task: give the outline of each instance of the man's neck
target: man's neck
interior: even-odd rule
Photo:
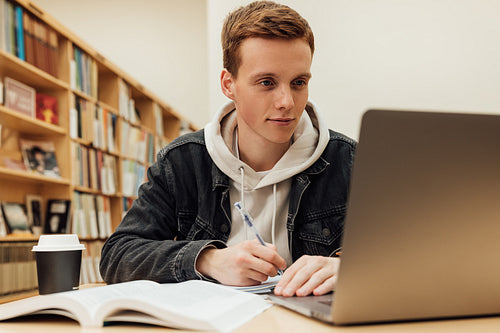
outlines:
[[[271,143],[273,144],[254,142],[244,142],[238,138],[239,159],[247,164],[256,171],[266,171],[272,169],[274,166],[286,152],[290,146],[291,142],[281,144]]]

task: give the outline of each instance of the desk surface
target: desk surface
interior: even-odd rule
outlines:
[[[274,306],[232,332],[237,333],[274,332],[299,332],[303,333],[342,332],[356,333],[371,332],[403,332],[407,333],[418,332],[437,332],[441,333],[452,332],[500,332],[500,317],[496,317],[450,320],[426,321],[422,322],[367,325],[344,327],[337,327],[308,318],[279,306]],[[176,330],[153,326],[123,324],[94,329],[83,329],[74,321],[63,317],[49,316],[38,316],[12,320],[0,323],[0,333],[71,333],[75,332],[108,333],[148,332],[174,332],[179,333],[192,331]]]

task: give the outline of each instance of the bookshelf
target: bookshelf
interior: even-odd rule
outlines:
[[[35,195],[41,198],[42,220],[45,220],[47,202],[51,199],[63,199],[71,203],[71,211],[66,221],[66,231],[79,234],[81,240],[87,242],[94,255],[98,256],[99,246],[118,225],[122,217],[137,194],[137,188],[145,179],[146,169],[154,160],[159,149],[186,130],[196,130],[190,122],[129,75],[111,62],[45,12],[33,2],[25,0],[0,0],[0,12],[3,16],[0,25],[0,80],[4,90],[0,102],[0,202],[13,202],[26,205],[26,195]],[[11,88],[7,89],[6,77],[34,89],[38,94],[57,99],[56,108],[50,115],[57,114],[57,121],[48,122],[38,118],[35,111],[30,115],[24,114],[6,102],[21,98],[25,91],[17,92],[15,99]],[[21,149],[20,140],[51,143],[57,163],[59,177],[34,171],[24,163],[30,153]],[[5,250],[10,244],[31,243],[37,240],[36,235],[8,233],[0,236],[0,246]],[[4,271],[5,264],[10,260],[4,250],[3,259],[0,252],[0,272]],[[13,279],[13,275],[0,277],[3,281]],[[3,297],[0,290],[0,303]]]

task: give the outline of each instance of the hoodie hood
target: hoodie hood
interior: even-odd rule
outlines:
[[[238,158],[236,138],[237,133],[236,129],[237,125],[235,107],[231,100],[223,106],[212,120],[205,128],[205,140],[208,152],[219,169],[235,182],[242,186],[246,191],[259,189],[286,180],[311,166],[321,155],[329,141],[329,131],[319,112],[312,102],[308,102],[293,136],[293,144],[272,169],[265,172],[257,172]],[[241,184],[241,166],[245,175],[243,184]]]

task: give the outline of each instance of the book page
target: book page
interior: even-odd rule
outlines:
[[[162,284],[157,288],[146,290],[139,294],[134,295],[121,300],[111,302],[102,308],[102,313],[109,313],[104,320],[113,320],[113,315],[123,318],[124,313],[119,310],[143,312],[149,314],[157,320],[165,320],[164,326],[191,329],[213,329],[221,331],[229,331],[241,325],[271,306],[264,298],[258,295],[243,292],[207,281],[192,280],[180,283]],[[132,322],[132,317],[127,320]]]
[[[78,321],[82,326],[89,327],[101,327],[103,323],[101,318],[97,314],[101,311],[100,306],[106,302],[121,298],[126,295],[132,295],[136,293],[141,293],[146,290],[153,289],[160,285],[155,282],[149,281],[131,281],[133,282],[84,289],[80,290],[57,293],[46,295],[41,295],[3,304],[0,305],[0,320],[3,320],[20,316],[32,314],[40,314],[49,313],[63,315]]]
[[[101,327],[105,321],[119,321],[145,323],[175,328],[213,330],[228,332],[241,325],[271,306],[262,296],[243,292],[210,282],[195,280],[178,283],[160,284],[150,281],[136,281],[40,296],[32,297],[18,301],[0,305],[0,320],[7,319],[29,314],[38,314],[49,313],[62,315],[78,320],[82,327]]]
[[[118,299],[135,294],[140,294],[148,290],[157,288],[159,284],[152,281],[139,280],[129,282],[97,287],[61,293],[57,294],[61,297],[74,300],[86,308],[91,318],[97,318],[96,314],[101,310],[101,306],[106,303],[115,299]]]

